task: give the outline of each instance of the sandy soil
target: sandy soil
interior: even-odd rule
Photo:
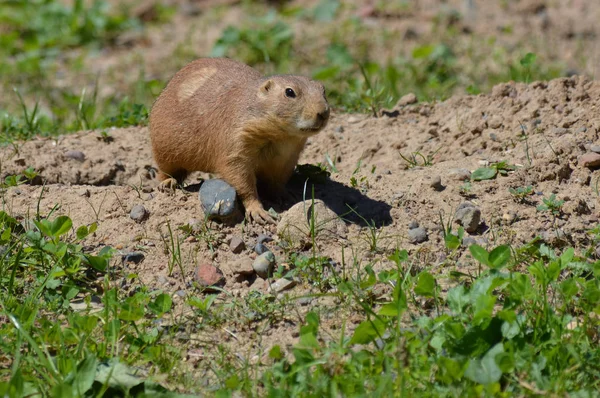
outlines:
[[[365,265],[373,258],[366,238],[370,230],[362,219],[347,212],[348,204],[367,221],[375,220],[379,238],[377,259],[401,247],[419,255],[437,273],[444,274],[446,254],[440,217],[450,223],[459,204],[469,201],[481,209],[481,223],[476,231],[466,235],[467,242],[491,246],[506,242],[516,246],[539,236],[552,245],[571,244],[577,247],[588,242],[587,231],[598,223],[598,170],[585,163],[599,144],[600,120],[597,113],[600,102],[600,83],[576,77],[526,85],[509,83],[496,86],[490,95],[454,97],[442,103],[399,106],[377,118],[365,115],[334,115],[328,127],[308,143],[300,163],[336,162],[330,180],[315,186],[315,196],[344,218],[349,230],[346,237],[317,239],[318,252],[340,264],[343,247]],[[244,296],[255,290],[268,293],[270,282],[254,275],[244,276],[238,272],[256,257],[252,249],[261,232],[276,238],[268,244],[282,265],[290,267],[274,226],[209,224],[206,230],[196,191],[203,175],[195,175],[188,179],[189,187],[170,196],[156,191],[147,128],[111,129],[112,142],[104,142],[96,130],[52,139],[39,139],[0,149],[3,176],[20,173],[29,166],[40,172],[33,184],[9,188],[2,192],[3,208],[27,221],[39,206],[41,214],[67,214],[76,226],[98,222],[98,231],[85,240],[85,250],[94,253],[109,244],[123,254],[140,251],[146,256],[140,264],[122,263],[119,255],[112,261],[124,289],[129,288],[126,276],[134,272],[145,286],[174,293],[179,300],[187,294],[200,294],[193,285],[195,267],[204,263],[218,266],[226,276],[222,300]],[[297,325],[293,321],[269,326],[271,336],[256,346],[257,328],[239,330],[233,345],[258,353],[275,343],[293,343]],[[493,180],[464,182],[465,173],[499,160],[517,168]],[[181,242],[182,268],[177,267],[169,274],[169,225]],[[564,202],[561,214],[556,217],[535,207],[552,194]],[[428,241],[416,244],[408,242],[409,223],[416,222],[428,232]],[[297,297],[317,292],[305,280],[283,294]],[[431,165],[412,167],[400,155],[410,158],[416,151],[431,159]],[[149,218],[141,223],[130,219],[130,210],[141,203],[149,212]],[[532,185],[533,193],[522,202],[515,200],[509,189]],[[232,236],[242,237],[248,248],[237,255],[227,245]],[[391,263],[377,261],[375,270],[392,269]],[[470,268],[466,249],[461,249],[466,273]],[[178,228],[188,225],[198,233],[189,235]],[[302,183],[289,186],[301,198]],[[210,334],[211,339],[228,339],[228,332],[221,335]],[[431,187],[436,176],[444,187]],[[277,210],[284,214],[293,202]],[[300,314],[311,306],[296,308]]]

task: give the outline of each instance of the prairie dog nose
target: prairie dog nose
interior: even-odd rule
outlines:
[[[319,122],[323,122],[327,120],[329,116],[330,112],[329,107],[327,107],[321,112],[317,113],[317,119]]]

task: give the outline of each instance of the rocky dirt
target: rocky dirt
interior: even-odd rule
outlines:
[[[410,98],[403,99],[395,109],[382,112],[381,117],[333,114],[328,127],[309,141],[300,163],[335,164],[329,179],[315,186],[315,196],[344,221],[328,228],[316,235],[317,252],[339,266],[350,254],[363,265],[403,247],[417,256],[436,273],[446,274],[442,219],[456,230],[455,212],[467,202],[481,211],[480,221],[468,228],[463,246],[474,243],[490,247],[506,242],[516,247],[537,237],[553,245],[589,245],[587,231],[598,224],[598,190],[600,159],[600,84],[579,76],[529,84],[508,83],[496,86],[490,95],[458,96],[437,104],[410,104]],[[76,226],[98,222],[97,232],[84,240],[85,251],[95,253],[108,244],[120,253],[113,262],[116,281],[124,289],[131,289],[127,276],[135,273],[145,287],[172,292],[180,305],[187,295],[202,295],[197,273],[225,289],[219,298],[244,297],[254,290],[269,293],[275,280],[258,277],[252,269],[258,239],[275,254],[278,266],[292,267],[285,254],[291,249],[312,255],[310,236],[292,238],[279,227],[243,224],[227,225],[205,221],[197,194],[199,183],[209,175],[196,174],[187,180],[187,186],[172,196],[156,191],[147,127],[109,130],[110,140],[98,131],[86,131],[53,139],[39,139],[0,149],[1,177],[22,173],[29,166],[40,172],[32,183],[2,190],[2,209],[27,221],[39,210],[41,215],[67,214]],[[272,338],[256,343],[258,329],[238,330],[235,341],[223,330],[211,334],[211,339],[223,339],[253,352],[260,352],[275,343],[293,343],[297,326],[294,321],[270,326]],[[475,169],[503,161],[515,169],[492,180],[468,181]],[[289,286],[275,285],[285,295],[300,297],[316,292],[307,281],[299,280]],[[553,194],[564,203],[558,216],[535,208]],[[181,264],[169,269],[173,254],[170,229],[175,240],[180,240]],[[296,217],[290,209],[298,200],[281,206],[269,202],[283,218]],[[304,179],[298,177],[288,186],[298,199],[303,197]],[[531,186],[532,194],[519,201],[508,189]],[[459,262],[467,273],[473,268],[464,246]],[[376,270],[391,269],[393,264],[377,260],[373,266]],[[142,205],[147,211],[140,214],[132,214],[133,207]],[[373,231],[378,237],[376,248],[368,243]],[[133,252],[143,254],[143,258],[126,258]],[[321,303],[326,297],[296,311]],[[296,205],[302,221],[302,205]],[[418,164],[415,168],[409,163],[414,158]]]

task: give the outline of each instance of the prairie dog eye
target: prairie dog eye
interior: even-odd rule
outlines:
[[[290,98],[295,98],[296,96],[296,94],[294,90],[290,88],[286,88],[285,93],[286,96]]]

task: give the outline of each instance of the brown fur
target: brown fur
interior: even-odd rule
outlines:
[[[260,202],[256,187],[258,179],[276,194],[284,193],[284,186],[291,176],[308,137],[317,133],[326,125],[329,115],[329,108],[322,84],[301,76],[281,75],[263,78],[254,68],[225,58],[206,58],[194,61],[183,68],[173,77],[156,101],[150,114],[150,131],[154,158],[159,168],[158,176],[162,186],[174,187],[176,181],[182,182],[190,171],[217,173],[234,187],[242,200],[248,216],[258,222],[273,221]],[[285,94],[288,88],[292,89],[296,96],[291,98]]]

